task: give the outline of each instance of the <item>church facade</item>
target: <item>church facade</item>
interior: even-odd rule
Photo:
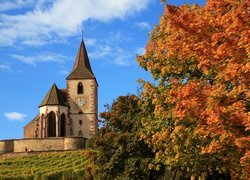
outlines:
[[[54,150],[67,150],[83,148],[86,138],[90,138],[98,133],[98,84],[91,67],[84,41],[82,39],[75,61],[73,69],[66,79],[66,89],[59,89],[56,84],[53,84],[39,106],[39,112],[37,116],[24,127],[24,139],[0,141],[0,153],[13,152],[41,151]]]
[[[66,89],[59,89],[54,83],[51,88],[46,95],[39,106],[39,114],[30,122],[24,127],[24,138],[36,138],[59,137],[82,137],[89,138],[97,134],[98,128],[98,119],[97,115],[98,111],[97,107],[98,101],[97,103],[98,86],[97,81],[91,68],[87,52],[83,40],[82,41],[80,47],[77,54],[74,66],[72,71],[66,79]]]

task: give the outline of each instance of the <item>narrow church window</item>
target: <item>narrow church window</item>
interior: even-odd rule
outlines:
[[[82,125],[82,120],[79,120],[79,125]]]
[[[83,136],[81,129],[79,132],[79,136]]]
[[[48,123],[48,137],[56,137],[56,116],[54,112],[52,110],[49,114]]]
[[[40,137],[43,137],[44,127],[43,128],[44,124],[44,114],[42,114],[41,117],[41,125],[40,129],[41,129],[40,133]]]
[[[61,116],[60,132],[60,136],[63,137],[66,135],[66,115],[63,113]]]
[[[83,86],[81,82],[78,84],[78,94],[83,94]]]

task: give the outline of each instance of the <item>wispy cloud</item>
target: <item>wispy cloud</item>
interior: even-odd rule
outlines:
[[[111,55],[112,49],[109,45],[97,45],[99,46],[95,47],[94,51],[88,53],[88,54],[91,59],[98,59],[105,58],[107,56]]]
[[[7,5],[9,1],[5,1],[5,6],[1,8],[4,13],[0,13],[0,46],[12,45],[17,42],[28,45],[41,45],[48,42],[52,42],[62,38],[72,36],[78,33],[84,21],[91,19],[104,22],[109,21],[115,18],[119,18],[121,19],[133,14],[146,8],[150,1],[148,0],[121,0],[117,1],[111,0],[100,1],[94,0],[64,0],[50,1],[39,0],[32,8],[26,9],[26,11],[19,14],[9,14],[4,11],[5,10],[13,8],[14,4],[18,2],[22,4],[27,1],[14,0],[14,3]]]
[[[113,63],[120,66],[128,66],[133,64],[134,60],[134,52],[133,54],[130,50],[126,50],[118,47],[115,47],[114,50],[114,59]]]
[[[31,65],[35,67],[38,63],[53,62],[62,63],[66,61],[71,59],[71,57],[66,56],[59,54],[50,53],[47,53],[43,54],[31,56],[28,56],[13,54],[9,56],[17,60],[27,64]]]
[[[118,31],[119,32],[110,32],[108,36],[104,38],[106,39],[103,40],[103,43],[111,44],[114,45],[114,44],[127,43],[131,41],[132,39],[132,38]]]
[[[0,71],[7,72],[11,72],[11,66],[8,64],[0,64]]]
[[[146,22],[137,22],[136,25],[141,28],[143,29],[150,30],[151,28],[150,24]]]
[[[139,47],[136,52],[137,55],[143,55],[145,52],[145,48],[141,47]]]
[[[132,54],[129,50],[125,50],[117,46],[112,46],[105,44],[107,45],[103,45],[97,46],[95,50],[89,53],[90,58],[98,60],[99,59],[106,60],[101,62],[107,64],[112,64],[122,66],[127,66],[132,64],[133,62],[133,52]]]
[[[34,0],[16,0],[12,1],[8,0],[1,0],[0,5],[0,12],[7,11],[15,9],[19,9],[25,6],[27,7],[33,4],[34,2]]]
[[[96,39],[90,38],[86,38],[84,41],[87,46],[95,46],[96,44]]]
[[[95,44],[88,53],[90,59],[98,60],[102,60],[100,62],[104,65],[110,64],[109,65],[127,66],[132,65],[134,62],[134,58],[136,51],[132,50],[129,44],[132,40],[131,36],[126,35],[119,31],[117,32],[112,32],[108,33],[108,35],[102,38],[95,39]]]
[[[67,70],[61,70],[60,69],[59,74],[65,75],[69,75],[70,72]]]
[[[124,54],[120,56],[117,56],[115,60],[114,59],[114,64],[121,66],[128,66],[132,64],[132,57],[128,55]]]
[[[20,121],[24,120],[25,117],[27,117],[27,115],[17,112],[7,112],[3,114],[5,115],[5,117],[10,120],[15,121]]]

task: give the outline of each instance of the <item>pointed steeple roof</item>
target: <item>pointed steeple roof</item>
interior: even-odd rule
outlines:
[[[80,79],[95,79],[95,77],[92,71],[89,60],[85,45],[83,40],[82,40],[75,62],[73,69],[69,76],[66,78],[67,80]]]
[[[41,107],[47,105],[58,105],[67,106],[66,99],[66,98],[63,92],[58,89],[55,83],[54,83],[51,88],[46,95],[39,107]]]

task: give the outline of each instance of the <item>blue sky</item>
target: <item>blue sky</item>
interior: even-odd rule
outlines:
[[[136,81],[140,78],[147,80],[152,81],[150,74],[139,67],[135,59],[136,54],[142,54],[148,39],[148,35],[153,28],[153,26],[158,24],[161,15],[163,11],[163,5],[160,4],[160,0],[39,0],[1,0],[0,5],[0,120],[0,139],[23,138],[23,126],[35,117],[38,112],[38,106],[54,82],[60,88],[66,88],[66,83],[65,79],[72,69],[77,52],[80,45],[82,28],[84,31],[84,39],[94,73],[99,84],[99,113],[105,110],[104,104],[109,104],[120,95],[137,94],[137,88],[139,85]],[[180,5],[184,3],[205,5],[205,0],[168,0],[168,4]]]

